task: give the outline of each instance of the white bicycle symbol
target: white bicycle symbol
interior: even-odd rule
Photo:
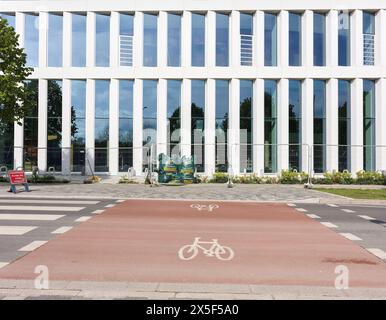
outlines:
[[[218,242],[218,238],[208,242],[200,241],[200,237],[196,237],[193,244],[181,247],[178,253],[180,260],[190,260],[194,259],[197,255],[200,248],[207,257],[212,257],[216,256],[219,260],[228,261],[234,259],[234,251],[229,247],[220,245]],[[208,244],[212,245],[208,249],[202,246],[202,244]]]
[[[217,209],[220,207],[216,204],[204,205],[196,204],[192,204],[190,207],[199,211],[205,211],[212,212],[215,210],[213,209]]]

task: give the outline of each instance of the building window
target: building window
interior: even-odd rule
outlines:
[[[134,16],[127,14],[120,14],[120,33],[119,40],[120,52],[119,50],[120,56],[120,66],[133,66],[133,41],[134,29],[133,24]]]
[[[144,14],[144,40],[143,61],[143,65],[147,67],[157,67],[157,26],[158,16],[150,14]]]
[[[48,21],[48,67],[61,67],[63,58],[63,17],[64,16],[50,13]]]
[[[215,127],[216,131],[215,136],[216,149],[215,151],[216,167],[216,172],[227,172],[228,168],[228,158],[227,137],[229,122],[229,80],[216,80],[216,96],[215,109],[216,107],[215,116]]]
[[[301,25],[302,14],[298,13],[290,12],[289,15],[289,66],[301,66],[302,62],[301,61],[302,56],[301,55],[302,50],[301,45],[302,40],[301,33],[302,23]]]
[[[24,169],[27,171],[32,171],[33,167],[37,166],[38,154],[38,99],[39,93],[38,84],[38,80],[29,80],[25,82],[25,86],[32,92],[33,108],[30,109],[24,119]]]
[[[168,80],[167,83],[167,147],[167,153],[169,156],[180,155],[181,123],[181,80]]]
[[[191,131],[192,129],[191,136],[192,145],[191,148],[191,153],[194,158],[195,163],[197,172],[205,172],[205,138],[204,134],[205,126],[205,87],[206,83],[205,80],[192,80],[191,83]]]
[[[240,16],[240,60],[242,66],[252,66],[253,60],[253,14],[241,13]]]
[[[375,171],[375,112],[375,81],[369,80],[363,80],[363,139],[364,150],[363,155],[364,171]]]
[[[375,14],[371,12],[363,11],[363,42],[364,40],[363,47],[363,61],[364,65],[374,65],[375,61]]]
[[[240,83],[240,143],[240,172],[253,172],[253,143],[252,132],[253,122],[252,113],[253,91],[253,80],[241,80]]]
[[[226,14],[216,13],[216,66],[229,66],[229,15]]]
[[[181,66],[181,15],[168,13],[168,66],[177,67]]]
[[[95,83],[95,172],[109,172],[109,113],[110,80],[96,80]]]
[[[314,147],[313,151],[314,155],[314,173],[323,173],[325,169],[326,160],[325,162],[326,153],[326,82],[323,80],[314,80]]]
[[[79,14],[72,14],[72,67],[86,67],[86,32],[87,16]]]
[[[120,80],[119,83],[119,150],[119,172],[127,172],[129,168],[133,166],[133,88],[134,82],[131,80]]]
[[[265,80],[264,87],[264,122],[265,126],[264,131],[264,173],[273,173],[277,172],[277,80]]]
[[[95,52],[96,58],[95,62],[97,67],[108,67],[110,64],[110,15],[96,14],[96,47]]]
[[[302,81],[300,80],[290,80],[289,83],[289,169],[293,171],[293,170],[297,170],[299,173],[302,169],[301,165],[302,147],[302,138],[301,140],[302,132],[301,128],[302,126]]]
[[[192,66],[197,67],[201,67],[205,66],[205,15],[203,14],[193,13],[192,16]]]
[[[350,115],[351,111],[350,85],[351,85],[350,81],[346,80],[339,80],[338,83],[338,121],[338,133],[339,155],[339,171],[350,170],[350,146],[351,142],[350,137],[351,126],[350,125],[351,119]]]
[[[314,28],[314,66],[325,66],[326,62],[326,18],[325,14],[321,13],[318,13],[314,12],[314,24],[313,22]]]
[[[347,12],[343,12],[343,11],[339,13],[338,34],[338,65],[341,66],[349,66],[350,64],[350,14]]]
[[[265,23],[264,38],[265,46],[264,53],[265,61],[264,66],[277,66],[277,15],[270,13],[265,13],[264,17]]]
[[[157,154],[156,146],[157,140],[157,92],[158,80],[143,80],[143,170],[148,169],[149,160],[151,160],[150,155],[151,150]],[[155,160],[154,155],[152,155],[152,160]]]
[[[39,63],[39,16],[31,14],[25,14],[25,21],[24,40],[24,44],[25,52],[27,56],[27,66],[32,67],[38,67]]]
[[[85,129],[86,107],[86,80],[72,80],[71,83],[71,157],[70,163],[72,172],[84,172],[85,168],[85,144],[86,134]]]
[[[48,80],[48,87],[47,122],[47,166],[49,169],[52,168],[56,171],[61,171],[61,162],[62,154],[61,150],[62,140],[62,81],[58,80]]]
[[[13,27],[15,30],[15,15],[8,13],[0,13],[0,17],[3,19],[6,19],[9,26]]]

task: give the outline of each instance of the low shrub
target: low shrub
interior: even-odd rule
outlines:
[[[367,172],[362,170],[362,171],[357,172],[357,174],[356,183],[362,185],[366,184],[369,185],[379,185],[386,184],[386,180],[382,173],[380,172]]]
[[[121,184],[137,184],[138,182],[130,178],[126,175],[122,176],[121,175],[120,179],[118,183]]]
[[[83,183],[85,184],[89,184],[98,183],[102,180],[100,177],[96,176],[92,176],[87,178],[86,178]]]
[[[229,177],[227,173],[215,172],[212,177],[208,180],[208,183],[224,183],[228,182]]]
[[[304,172],[300,172],[287,170],[283,170],[279,179],[279,183],[284,184],[303,184],[307,182],[308,180],[308,174]]]
[[[261,184],[262,182],[262,180],[258,175],[254,174],[251,174],[247,175],[236,176],[231,180],[235,183],[246,184]]]

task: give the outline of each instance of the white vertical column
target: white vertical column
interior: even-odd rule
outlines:
[[[376,116],[376,135],[375,139],[376,145],[381,147],[376,148],[376,170],[386,170],[386,79],[383,78],[378,80],[376,84],[376,90],[375,88],[376,96],[376,108],[375,112]]]
[[[289,83],[289,79],[281,79],[278,85],[278,93],[277,116],[278,144],[278,173],[280,174],[282,170],[288,170],[289,164],[289,146],[288,148],[289,140]]]
[[[240,56],[241,43],[240,36],[240,12],[238,11],[232,11],[230,15],[230,31],[229,35],[230,39],[229,38],[230,50],[230,66],[236,68],[240,66],[241,57]]]
[[[362,66],[363,64],[363,16],[361,10],[355,10],[351,15],[351,25],[350,23],[351,29],[350,37],[351,47],[351,66]]]
[[[191,154],[191,96],[191,79],[184,79],[182,83],[181,96],[181,145],[182,143],[181,152],[181,156],[190,156]]]
[[[69,12],[64,12],[63,15],[63,66],[64,68],[71,67],[72,65],[72,14]]]
[[[62,85],[62,175],[69,175],[71,172],[71,117],[71,80],[67,79],[64,79]]]
[[[181,37],[181,66],[183,67],[187,67],[191,66],[191,62],[192,46],[191,48],[192,40],[192,13],[189,11],[184,11],[182,16]]]
[[[141,67],[143,64],[143,43],[144,21],[144,17],[143,12],[136,11],[134,18],[134,29],[133,50],[133,66],[136,67]]]
[[[48,93],[48,82],[44,79],[40,79],[38,87],[39,87],[39,91],[38,114],[38,164],[38,169],[44,172],[47,171],[47,119],[48,121],[47,112],[47,105],[48,101],[47,97]]]
[[[48,13],[46,12],[40,12],[39,17],[39,67],[46,67],[47,65],[48,43],[48,31],[49,23],[48,18],[49,20]]]
[[[240,79],[232,79],[230,83],[229,98],[230,105],[229,106],[229,117],[228,140],[228,159],[230,159],[230,163],[229,163],[232,167],[233,173],[236,175],[240,173],[240,110]]]
[[[306,10],[302,18],[302,61],[304,66],[313,66],[313,12],[310,10]]]
[[[330,10],[326,18],[326,25],[327,23],[326,30],[326,65],[330,67],[334,67],[338,65],[338,10]]]
[[[95,56],[96,34],[96,17],[94,12],[88,12],[87,17],[87,29],[86,50],[86,65],[87,67],[91,67],[95,66]]]
[[[253,171],[259,175],[264,175],[264,112],[264,79],[256,79],[254,85],[253,110],[252,109],[253,119],[252,131],[253,133]]]
[[[337,171],[339,167],[338,164],[339,163],[338,158],[339,151],[338,146],[338,101],[338,79],[330,79],[327,83],[326,111],[326,141],[327,145],[326,150],[326,167],[328,172]]]
[[[24,125],[18,125],[15,121],[14,130],[14,168],[18,167],[23,166],[23,159],[24,137]],[[16,12],[15,23],[16,33],[19,34],[19,43],[20,47],[24,47],[24,38],[25,20],[24,13]]]
[[[278,66],[285,67],[289,66],[289,12],[284,10],[282,10],[278,16],[278,52]]]
[[[109,170],[111,175],[116,175],[119,171],[119,98],[120,94],[119,89],[119,80],[115,79],[111,79],[110,85],[109,112]]]
[[[163,11],[160,11],[159,14],[158,18],[157,47],[157,54],[158,66],[161,67],[167,66],[167,60],[168,38],[168,16],[167,12]]]
[[[303,81],[302,88],[302,108],[301,112],[302,116],[302,138],[301,140],[303,145],[302,148],[302,171],[309,173],[313,169],[313,165],[312,148],[314,140],[313,127],[313,116],[314,118],[313,109],[313,80],[308,78]]]
[[[363,79],[356,79],[352,81],[351,88],[351,146],[351,172],[355,175],[359,171],[363,169],[363,104]]]
[[[205,118],[205,169],[206,175],[212,175],[215,171],[215,118],[216,88],[216,84],[214,79],[208,79],[206,87],[206,95]]]
[[[139,79],[134,79],[133,98],[133,149],[134,147],[133,154],[133,166],[136,174],[140,174],[142,171],[142,163],[143,155],[142,151],[143,137],[143,96],[142,98],[143,92],[143,80]]]
[[[206,66],[211,67],[215,66],[216,62],[216,12],[212,11],[208,11],[206,17],[206,37],[205,41],[206,61]]]
[[[254,28],[253,53],[253,66],[264,66],[264,12],[259,10],[255,12],[254,19]]]
[[[120,17],[119,12],[111,12],[110,21],[110,67],[118,67],[119,65],[119,44],[120,22]]]
[[[162,153],[167,154],[167,149],[168,151],[170,141],[167,135],[168,124],[167,119],[167,79],[159,79],[158,83],[157,96],[157,155]]]
[[[380,66],[386,66],[386,43],[384,35],[386,22],[386,10],[379,10],[375,17],[375,65]]]
[[[85,125],[86,131],[86,157],[85,161],[86,169],[86,174],[89,175],[91,174],[91,170],[94,171],[95,163],[95,80],[91,79],[87,79],[86,90],[86,127]]]

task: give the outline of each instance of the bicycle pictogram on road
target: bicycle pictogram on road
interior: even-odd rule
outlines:
[[[193,243],[194,244],[186,245],[180,248],[178,255],[181,260],[191,260],[195,258],[198,254],[200,249],[206,257],[215,257],[220,260],[224,261],[228,261],[234,259],[234,251],[229,247],[220,245],[218,242],[218,239],[212,239],[212,241],[200,241],[201,237],[196,237]],[[202,245],[210,245],[209,248]]]

